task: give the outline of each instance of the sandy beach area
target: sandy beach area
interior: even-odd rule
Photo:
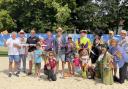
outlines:
[[[0,57],[0,62],[1,60],[0,65],[0,89],[128,89],[128,81],[124,81],[126,82],[123,84],[115,83],[112,85],[105,85],[97,81],[87,79],[83,79],[79,77],[71,77],[64,79],[62,79],[60,74],[57,75],[57,81],[54,82],[46,80],[47,77],[42,73],[42,78],[40,79],[38,79],[33,76],[26,76],[26,74],[22,73],[21,72],[20,77],[17,77],[13,75],[10,79],[7,74],[8,74],[8,58],[6,57]],[[28,66],[27,67],[28,69]]]

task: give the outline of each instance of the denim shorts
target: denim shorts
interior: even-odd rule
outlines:
[[[9,62],[14,62],[12,61],[16,62],[19,62],[20,58],[19,55],[9,55]]]
[[[65,62],[65,54],[64,54],[60,52],[57,52],[59,53],[55,56],[57,56],[56,59],[57,61],[61,60],[61,61]]]

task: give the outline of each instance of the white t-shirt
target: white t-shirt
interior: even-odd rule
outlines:
[[[22,54],[26,54],[26,50],[27,46],[26,48],[25,46],[27,39],[28,38],[17,38],[19,39],[21,48],[19,49],[19,53]]]
[[[6,44],[8,48],[8,55],[19,55],[19,48],[15,47],[14,48],[14,44],[20,45],[20,43],[19,39],[16,38],[16,39],[9,38],[6,43]]]

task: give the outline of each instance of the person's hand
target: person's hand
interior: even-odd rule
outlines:
[[[19,46],[15,43],[13,43],[14,48],[15,47],[17,47]]]
[[[117,50],[116,55],[119,59],[122,59],[122,55],[120,51],[118,51]]]
[[[14,43],[13,42],[13,46],[17,48],[21,48],[20,47],[18,44]]]

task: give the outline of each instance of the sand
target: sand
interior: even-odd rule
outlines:
[[[128,89],[128,81],[127,81],[123,84],[115,83],[112,85],[105,85],[97,81],[97,82],[93,80],[85,79],[83,79],[79,77],[71,77],[64,79],[60,78],[61,75],[59,73],[57,76],[58,79],[55,82],[46,80],[46,76],[42,74],[43,79],[42,77],[42,79],[38,79],[33,76],[26,76],[26,74],[22,73],[21,72],[20,77],[17,77],[13,75],[10,79],[7,74],[8,72],[8,58],[6,57],[1,57],[0,60],[1,60],[0,65],[0,89]]]

